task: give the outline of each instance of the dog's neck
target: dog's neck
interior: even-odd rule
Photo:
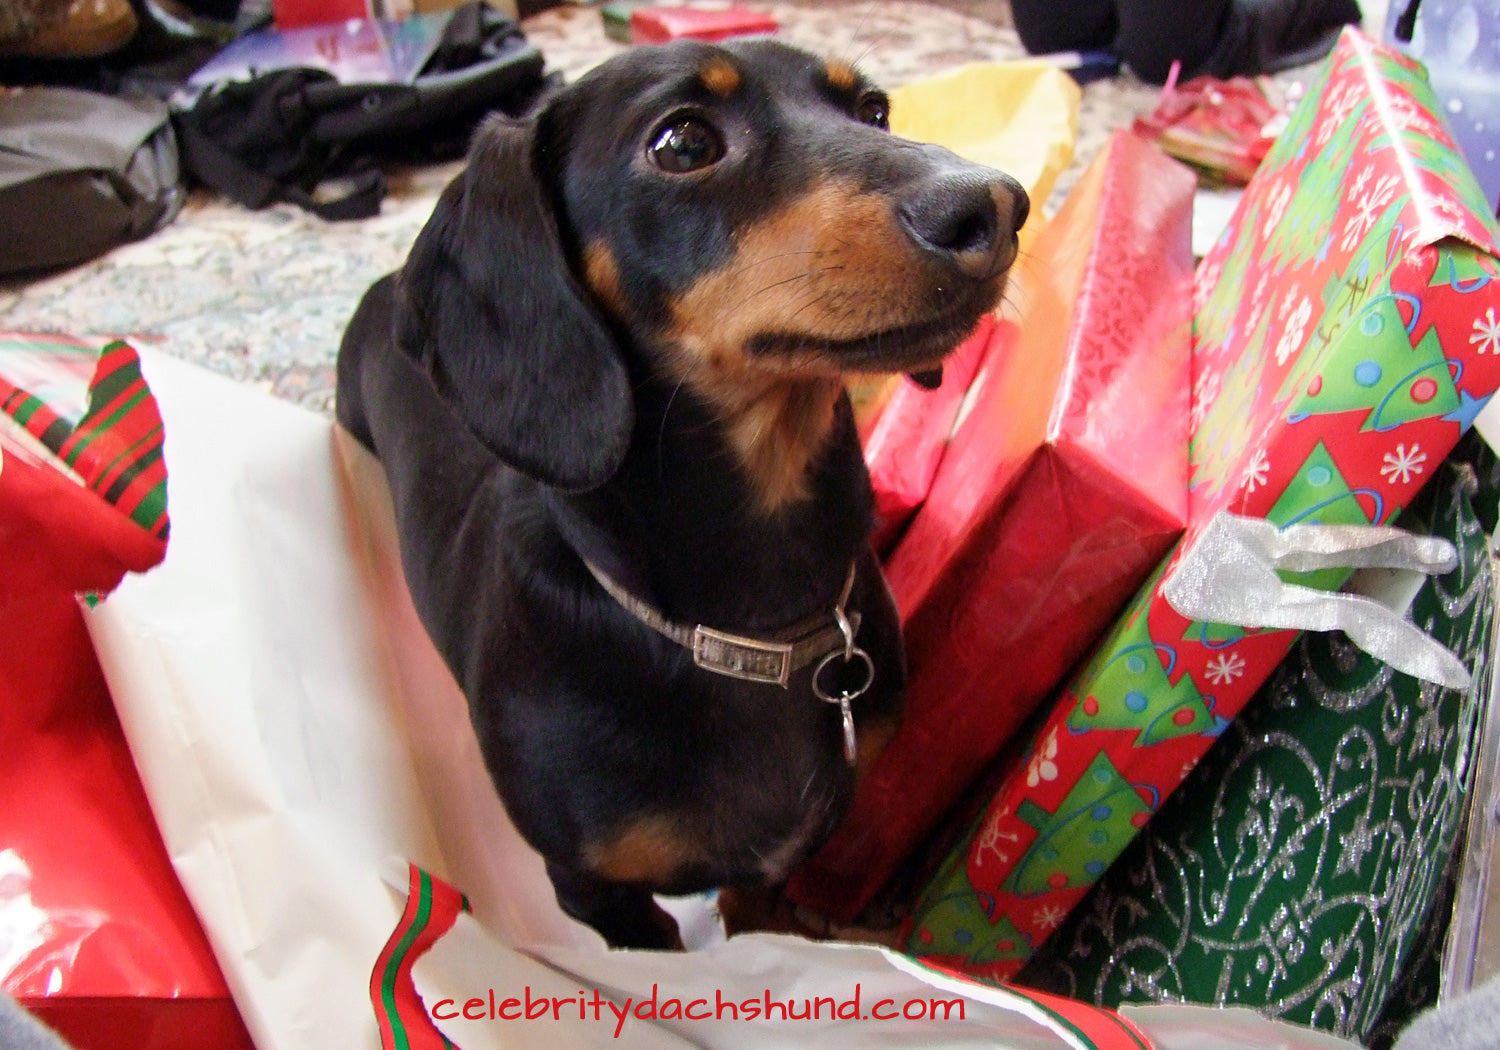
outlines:
[[[811,496],[809,474],[814,460],[827,441],[834,426],[835,408],[845,388],[837,376],[798,372],[789,354],[781,369],[754,360],[743,344],[731,339],[706,338],[702,333],[658,332],[636,347],[637,382],[663,381],[675,390],[689,389],[708,406],[729,447],[741,464],[758,508],[768,517]],[[602,312],[619,325],[621,335],[635,327],[612,254],[597,244],[585,252],[584,278]]]
[[[554,518],[568,543],[631,591],[678,619],[731,629],[760,630],[782,626],[819,608],[842,584],[851,562],[867,544],[872,512],[872,498],[847,399],[837,390],[830,399],[818,438],[787,454],[800,456],[795,482],[801,495],[768,510],[763,499],[764,476],[756,476],[745,458],[745,431],[753,425],[739,418],[725,419],[721,406],[667,384],[647,381],[638,388],[636,437],[617,476],[601,488],[585,494],[553,494]],[[748,445],[756,455],[771,456],[792,421],[778,419]],[[782,410],[790,416],[817,414],[814,408],[791,403]]]
[[[726,439],[739,460],[759,511],[769,518],[792,505],[810,499],[812,464],[829,439],[834,425],[835,408],[844,390],[836,380],[764,379],[757,381],[722,382],[698,387],[712,403]]]

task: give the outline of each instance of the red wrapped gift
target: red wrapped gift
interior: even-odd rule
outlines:
[[[635,43],[656,44],[684,38],[712,42],[736,36],[775,33],[778,27],[775,18],[757,11],[732,5],[708,7],[677,6],[643,7],[631,10],[630,21],[632,38]]]
[[[1197,270],[1189,531],[1056,701],[1022,761],[1006,774],[984,815],[920,898],[907,948],[987,977],[1010,977],[1097,880],[1281,661],[1298,635],[1294,630],[1195,622],[1172,607],[1161,586],[1222,510],[1285,527],[1303,522],[1346,525],[1390,524],[1500,387],[1500,261],[1486,199],[1436,116],[1437,104],[1419,66],[1347,29],[1311,90],[1250,184],[1228,229]],[[1324,569],[1296,576],[1300,585],[1335,590],[1348,571]]]
[[[1284,125],[1286,115],[1274,82],[1264,76],[1253,79],[1239,76],[1226,81],[1202,76],[1180,86],[1170,83],[1164,88],[1157,109],[1134,122],[1133,131],[1158,145],[1167,153],[1197,169],[1209,182],[1244,185],[1251,179]]]
[[[77,604],[79,592],[107,593],[127,571],[144,571],[163,558],[167,525],[160,422],[130,347],[117,343],[100,354],[97,344],[0,333],[0,569],[6,581],[0,592],[0,905],[0,982],[14,997],[82,1050],[248,1050],[251,1044],[201,929],[171,867],[130,756]],[[57,393],[57,378],[82,368],[86,406],[77,417],[31,392]],[[27,388],[12,381],[24,372]]]
[[[369,20],[377,17],[376,5],[370,0],[272,0],[272,13],[275,26],[280,30],[294,29],[310,26],[329,26],[349,20]]]
[[[976,329],[944,360],[942,380],[937,388],[929,391],[907,377],[899,379],[864,440],[863,448],[875,499],[877,526],[871,541],[882,558],[888,554],[913,514],[926,498],[949,443],[962,404],[979,367],[994,342],[998,321],[994,315],[984,315]]]
[[[792,897],[842,921],[851,921],[1105,627],[1182,531],[1187,507],[1188,348],[1193,264],[1189,242],[1194,175],[1146,142],[1122,131],[1101,152],[1015,274],[1007,299],[1016,304],[1017,320],[998,324],[967,413],[951,440],[927,499],[887,563],[888,578],[904,618],[911,676],[904,725],[863,782],[842,829],[792,878]]]

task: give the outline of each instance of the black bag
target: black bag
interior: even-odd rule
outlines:
[[[361,218],[377,213],[386,188],[375,158],[447,159],[461,155],[476,123],[495,108],[515,115],[531,104],[545,85],[543,55],[525,39],[516,22],[480,0],[475,0],[453,12],[433,55],[414,82],[346,84],[320,68],[291,68],[213,84],[190,105],[174,112],[185,170],[193,177],[252,209],[287,200],[327,219]],[[335,179],[343,182],[342,195],[330,200],[314,192],[321,183]]]
[[[36,87],[0,94],[0,266],[0,275],[58,267],[87,260],[122,242],[142,237],[171,221],[182,204],[177,148],[167,106],[156,99],[119,97],[68,88]]]

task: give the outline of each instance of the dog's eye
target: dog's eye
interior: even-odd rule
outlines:
[[[648,150],[649,157],[662,170],[671,173],[685,173],[701,169],[718,161],[724,155],[724,145],[716,130],[704,121],[694,118],[680,118],[663,127]]]
[[[861,99],[856,108],[855,113],[856,118],[862,122],[884,130],[889,130],[889,103],[884,96],[877,94],[870,94]]]

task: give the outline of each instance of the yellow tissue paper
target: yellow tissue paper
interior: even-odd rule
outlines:
[[[1077,132],[1081,90],[1069,75],[1047,62],[1027,60],[1001,63],[975,63],[903,85],[892,92],[891,131],[908,140],[938,143],[969,160],[997,168],[1017,179],[1030,195],[1034,217],[1020,235],[1024,251],[1039,230],[1041,212],[1059,176],[1071,163]]]
[[[1046,62],[1027,60],[1001,63],[974,63],[897,87],[891,93],[891,132],[912,141],[938,143],[968,160],[998,168],[1015,178],[1026,190],[1031,200],[1031,215],[1019,236],[1020,252],[1027,253],[1044,223],[1043,208],[1060,175],[1071,163],[1076,138],[1081,91],[1070,76]],[[898,377],[882,375],[854,378],[847,383],[861,435],[867,435],[894,390]]]

